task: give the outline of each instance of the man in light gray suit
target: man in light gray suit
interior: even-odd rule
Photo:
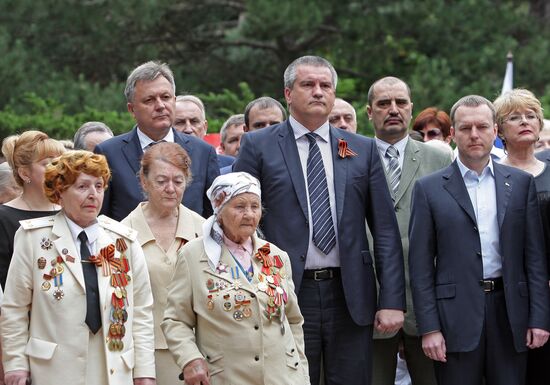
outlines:
[[[417,179],[449,165],[452,161],[451,155],[437,149],[408,138],[408,129],[412,114],[413,103],[408,85],[400,79],[393,77],[385,77],[375,82],[369,89],[367,110],[368,116],[375,129],[377,147],[384,166],[387,180],[400,230],[404,256],[407,262],[409,246],[408,231],[411,196],[414,183]],[[407,300],[407,311],[403,327],[399,332],[382,334],[375,332],[373,372],[373,383],[379,385],[393,385],[395,380],[397,352],[402,343],[413,385],[428,385],[435,384],[435,379],[432,362],[423,353],[420,339],[417,334],[409,283],[408,270],[406,266]]]

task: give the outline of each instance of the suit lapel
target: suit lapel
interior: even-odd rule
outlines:
[[[190,145],[189,140],[186,136],[178,132],[174,129],[172,127],[175,142],[180,145],[185,149],[191,159],[193,149],[194,148]]]
[[[503,220],[505,216],[506,209],[512,192],[513,185],[512,181],[510,177],[510,173],[495,162],[493,162],[493,165],[495,173],[495,182],[496,196],[497,208],[498,224],[500,229],[502,226]]]
[[[444,187],[457,202],[468,215],[474,223],[477,223],[474,210],[467,190],[465,185],[456,161],[452,165],[447,168],[445,173],[442,177],[445,179],[444,183]]]
[[[331,148],[333,163],[334,186],[337,218],[337,223],[340,224],[343,211],[346,185],[348,164],[351,160],[348,158],[340,158],[338,152],[338,141],[343,138],[341,133],[338,128],[330,127]]]
[[[139,139],[137,133],[137,125],[127,136],[124,140],[126,144],[122,146],[121,150],[128,163],[132,169],[136,174],[139,172],[140,162],[143,153]]]
[[[84,291],[85,291],[85,285],[80,256],[76,249],[75,243],[67,223],[63,214],[60,213],[55,216],[54,223],[52,230],[53,234],[59,237],[53,241],[59,255],[63,257],[64,260],[66,260],[65,264],[67,270],[73,275]],[[67,255],[74,258],[74,262],[70,262],[66,259]]]
[[[421,163],[421,158],[422,154],[418,145],[413,139],[409,139],[405,148],[403,159],[403,168],[396,198],[394,204],[395,207],[404,195],[407,190],[410,186],[414,179],[418,171],[419,167]]]
[[[279,146],[288,171],[301,208],[304,216],[308,218],[307,198],[306,194],[305,181],[296,143],[290,123],[287,120],[287,123],[280,126],[279,131]]]

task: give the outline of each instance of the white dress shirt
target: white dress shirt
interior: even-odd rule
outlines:
[[[471,201],[475,213],[480,239],[483,267],[483,279],[502,277],[502,259],[500,249],[498,219],[497,215],[496,192],[493,164],[492,158],[480,174],[468,168],[461,162],[459,157],[457,157],[457,162]],[[449,231],[456,231],[450,228]]]
[[[291,115],[289,119],[295,137],[301,165],[304,177],[308,207],[309,241],[305,269],[316,269],[328,267],[340,267],[340,261],[338,243],[338,234],[334,182],[334,173],[332,152],[329,125],[328,121],[312,132],[318,135],[317,142],[323,160],[328,188],[332,219],[336,236],[336,246],[326,255],[316,247],[313,241],[313,223],[310,205],[307,178],[307,161],[309,154],[309,140],[305,135],[311,132],[295,119]]]
[[[174,141],[174,135],[171,127],[170,130],[169,128],[167,135],[163,138],[158,141],[155,141],[149,137],[138,128],[137,129],[138,140],[139,139],[141,147],[143,151],[152,143],[156,143],[162,141],[173,143]]]
[[[97,247],[96,246],[99,235],[99,225],[97,221],[91,225],[85,228],[81,227],[67,217],[66,216],[67,223],[73,239],[75,246],[76,244],[76,249],[80,254],[80,248],[81,242],[78,236],[82,231],[85,231],[88,240],[87,245],[89,251],[91,255],[95,255],[97,251]]]

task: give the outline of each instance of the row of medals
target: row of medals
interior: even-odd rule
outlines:
[[[206,283],[207,288],[209,292],[206,305],[208,310],[214,310],[215,306],[214,300],[214,296],[220,296],[222,291],[228,289],[233,289],[238,291],[234,296],[234,302],[231,301],[231,295],[228,293],[222,295],[223,301],[222,307],[225,312],[230,312],[234,309],[233,316],[234,320],[241,321],[246,318],[250,318],[252,315],[252,310],[250,306],[251,301],[246,296],[240,288],[240,282],[234,282],[230,284],[223,280],[215,281],[211,278],[209,278]]]
[[[45,291],[49,291],[52,286],[52,279],[54,285],[56,288],[53,293],[54,298],[59,301],[64,297],[64,293],[62,289],[63,281],[63,274],[65,270],[63,263],[64,262],[63,257],[59,256],[51,260],[52,267],[48,274],[43,274],[44,281],[41,285],[41,290]],[[37,261],[38,267],[41,271],[47,266],[47,261],[45,257],[40,257]],[[70,262],[74,262],[74,258],[68,255],[65,256],[66,261]]]

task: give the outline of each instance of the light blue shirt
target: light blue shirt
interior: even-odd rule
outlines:
[[[301,165],[304,177],[308,207],[309,240],[307,256],[305,264],[305,269],[316,269],[328,267],[340,267],[340,261],[338,243],[338,236],[336,236],[336,246],[326,255],[317,248],[313,242],[313,224],[309,199],[307,176],[307,161],[309,154],[309,140],[305,135],[311,132],[295,119],[291,115],[289,119],[295,137]],[[332,218],[336,235],[338,235],[335,197],[333,161],[329,125],[328,121],[314,131],[319,136],[316,141],[321,153],[325,170],[327,183],[328,187]]]
[[[502,277],[502,258],[500,250],[498,218],[497,214],[496,193],[493,162],[489,157],[489,162],[480,175],[475,171],[468,168],[461,162],[459,157],[457,157],[457,162],[471,201],[475,213],[480,240],[483,266],[483,279]],[[449,229],[449,231],[457,231],[454,229]]]
[[[375,138],[377,148],[381,159],[384,165],[384,168],[387,169],[390,159],[386,156],[386,152],[390,144],[376,137]],[[409,139],[409,135],[406,136],[394,144],[393,145],[398,152],[398,159],[401,170],[403,170],[404,159],[404,155],[405,149]]]

